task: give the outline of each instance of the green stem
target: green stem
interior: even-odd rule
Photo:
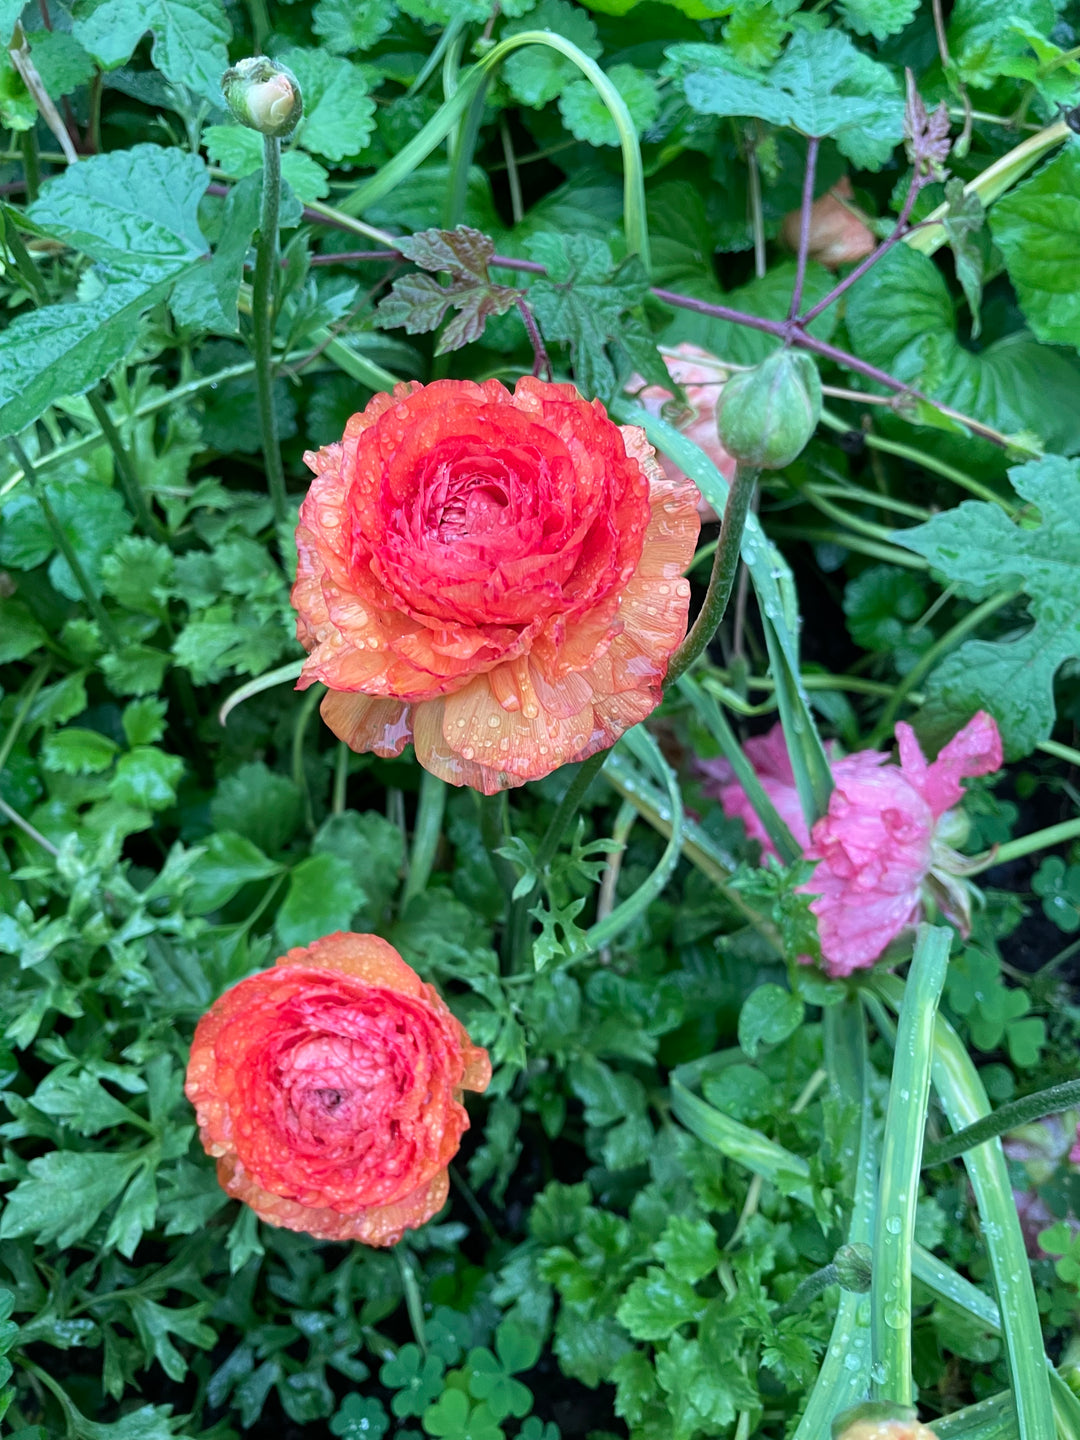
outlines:
[[[287,521],[288,505],[273,399],[272,349],[274,329],[274,306],[275,282],[278,257],[278,227],[281,187],[281,162],[280,139],[264,135],[264,161],[262,202],[253,287],[252,313],[256,387],[264,458],[276,522],[281,523]]]
[[[410,856],[408,874],[402,898],[402,908],[406,907],[409,901],[424,891],[429,881],[441,836],[447,797],[447,784],[427,770],[421,770],[419,802]]]
[[[52,662],[47,658],[41,660],[26,686],[18,705],[16,712],[0,746],[0,772],[4,768],[36,696],[48,674]]]
[[[325,691],[325,687],[317,684],[312,686],[299,707],[292,738],[291,757],[292,779],[304,798],[305,819],[308,831],[313,833],[315,829],[313,805],[304,762],[304,745],[307,729],[313,712]]]
[[[985,863],[977,869],[964,872],[969,875],[978,874],[992,867],[1080,837],[1080,817],[1032,833],[1003,844],[990,854]]]
[[[838,531],[799,526],[790,526],[771,524],[769,528],[770,538],[790,539],[804,542],[833,544],[840,547],[899,567],[916,570],[928,570],[928,563],[920,557],[908,551]]]
[[[101,630],[102,636],[112,648],[119,648],[121,640],[112,620],[94,589],[66,534],[50,502],[45,488],[39,481],[34,467],[17,439],[9,435],[6,443],[29,484],[41,509],[55,544],[67,563],[90,611]]]
[[[813,485],[798,486],[797,493],[827,517],[840,523],[851,529],[856,533],[878,542],[889,543],[896,532],[893,527],[883,526],[852,514],[827,498]]]
[[[1073,1080],[1034,1093],[1003,1105],[992,1113],[948,1137],[924,1148],[923,1168],[939,1165],[956,1158],[975,1146],[995,1137],[1049,1115],[1057,1114],[1080,1103],[1080,1080]]]
[[[1004,590],[998,592],[973,609],[930,646],[898,683],[867,743],[869,749],[877,748],[891,734],[897,715],[910,694],[945,655],[951,651],[962,639],[1015,597],[1018,592],[1014,590]]]
[[[332,797],[332,813],[336,815],[344,813],[346,806],[346,795],[349,767],[349,758],[351,751],[344,741],[339,741],[335,764]]]
[[[23,160],[27,203],[33,203],[38,197],[40,186],[40,168],[36,129],[33,127],[20,133],[20,144]]]
[[[252,23],[253,37],[253,54],[262,54],[268,37],[271,33],[271,28],[266,0],[248,0],[248,7]]]
[[[164,534],[163,528],[152,514],[147,503],[146,497],[131,456],[110,416],[106,404],[96,388],[87,392],[87,400],[92,412],[113,455],[117,477],[124,495],[140,529],[146,534],[162,538]]]
[[[759,471],[739,464],[736,469],[723,514],[721,529],[705,599],[690,631],[672,656],[668,666],[666,687],[673,685],[702,654],[714,636],[726,612],[738,567],[744,530]]]
[[[929,1102],[935,1016],[945,978],[950,942],[950,930],[920,924],[901,1008],[881,1159],[871,1284],[873,1398],[911,1405],[914,1397],[911,1342],[912,1285],[912,1255],[924,1130]]]
[[[773,1311],[770,1318],[774,1324],[781,1319],[804,1310],[829,1287],[838,1283],[838,1273],[836,1263],[829,1263],[803,1280],[789,1300]]]

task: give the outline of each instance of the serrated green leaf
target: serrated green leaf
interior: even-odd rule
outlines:
[[[930,259],[903,245],[893,248],[849,293],[845,318],[856,354],[906,382],[919,385],[935,398],[1008,434],[1033,430],[1053,449],[1069,451],[1080,447],[1080,409],[1074,403],[1080,371],[1076,361],[1059,351],[1039,344],[1026,332],[1015,332],[975,353],[962,344],[957,335],[954,305],[943,276]]]
[[[950,13],[947,40],[950,55],[961,82],[983,89],[988,88],[1000,77],[1016,74],[1030,52],[1030,32],[1047,37],[1057,22],[1057,6],[1053,0],[1011,0],[1005,7],[994,0],[957,0]]]
[[[329,852],[322,852],[311,856],[293,868],[285,898],[277,914],[276,925],[279,942],[285,948],[307,945],[330,932],[350,930],[354,914],[365,904],[368,895],[346,859]]]
[[[258,193],[261,194],[261,173],[263,162],[263,141],[258,133],[239,124],[209,126],[202,135],[209,156],[230,175],[241,179],[258,174]],[[281,159],[282,177],[300,201],[323,199],[329,192],[328,171],[301,149],[291,148],[283,153]],[[233,223],[239,229],[240,221],[237,215]],[[245,196],[245,215],[248,202]]]
[[[166,809],[176,801],[175,786],[184,769],[184,763],[181,758],[151,746],[140,746],[122,756],[118,762],[111,795],[122,804],[152,811]]]
[[[323,50],[291,50],[283,57],[298,78],[304,98],[304,115],[296,134],[296,144],[331,161],[338,162],[359,153],[366,147],[374,129],[375,104],[368,94],[368,81],[363,70],[346,59]]]
[[[126,609],[136,613],[164,614],[167,596],[171,588],[173,572],[173,556],[168,547],[147,537],[133,535],[120,540],[103,560],[101,568],[104,589]]]
[[[510,53],[502,67],[502,77],[516,100],[529,107],[540,109],[559,96],[566,85],[580,76],[580,71],[567,57],[547,46],[531,45]],[[582,10],[564,0],[542,0],[522,19],[513,21],[502,29],[502,39],[524,31],[549,30],[574,44],[589,58],[597,59],[602,50],[595,25]]]
[[[225,201],[221,232],[211,259],[181,277],[174,288],[169,304],[178,323],[224,335],[235,335],[238,331],[238,299],[244,264],[258,222],[262,185],[261,175],[248,175],[232,187]],[[296,158],[322,169],[307,157],[297,154]]]
[[[870,35],[880,41],[900,32],[912,21],[918,8],[919,0],[840,0],[839,9],[849,27],[860,35]]]
[[[121,722],[129,746],[134,747],[153,744],[162,737],[164,729],[164,718],[167,707],[166,702],[158,697],[136,700],[127,705],[122,713]]]
[[[1024,314],[1034,334],[1042,341],[1080,347],[1080,148],[1070,143],[1058,156],[999,200],[990,214],[993,237],[1002,252]]]
[[[30,48],[33,63],[48,94],[55,100],[70,94],[80,86],[88,82],[93,75],[94,65],[92,59],[69,31],[41,29],[27,34],[26,38]]]
[[[252,841],[271,855],[283,848],[299,826],[301,814],[300,791],[289,777],[272,771],[260,760],[243,765],[220,782],[211,804],[211,818],[218,831],[235,831]]]
[[[594,146],[616,146],[620,144],[619,132],[607,107],[590,81],[585,78],[567,84],[558,98],[559,109],[567,129],[579,140]],[[656,121],[660,110],[660,94],[653,78],[633,65],[620,64],[612,67],[607,76],[625,101],[639,136]]]
[[[645,1274],[632,1282],[617,1310],[617,1318],[635,1339],[654,1341],[666,1339],[681,1325],[697,1319],[706,1304],[695,1292],[692,1286],[656,1266],[649,1266]]]
[[[111,766],[119,750],[116,742],[96,731],[72,727],[51,733],[42,746],[42,761],[48,769],[74,775],[100,773]]]
[[[207,837],[205,853],[193,864],[190,873],[194,882],[184,898],[188,913],[200,915],[219,909],[248,883],[276,875],[283,869],[279,863],[271,860],[247,838],[232,832],[220,832]]]
[[[461,22],[486,20],[490,12],[488,0],[398,0],[398,8],[408,15],[427,24],[445,26],[455,19]]]
[[[133,522],[119,491],[85,482],[51,482],[46,485],[47,494],[57,518],[94,592],[100,594],[103,588],[103,568],[106,558],[131,530]],[[48,572],[51,583],[68,599],[79,601],[83,593],[64,556],[58,553],[52,559]]]
[[[320,827],[312,841],[312,853],[329,852],[345,861],[365,893],[367,909],[376,930],[383,919],[383,912],[399,888],[405,853],[405,838],[400,828],[378,812],[347,812],[330,816]]]
[[[859,167],[876,169],[883,165],[902,136],[904,107],[896,80],[885,66],[861,53],[843,32],[832,30],[798,30],[774,66],[760,74],[739,63],[721,46],[678,44],[667,52],[690,106],[701,114],[755,116],[776,125],[789,126],[808,136],[833,136],[840,151]]]
[[[69,1246],[89,1232],[105,1209],[119,1195],[140,1162],[137,1153],[83,1153],[52,1151],[29,1162],[29,1177],[21,1180],[7,1196],[0,1224],[0,1236],[7,1239],[36,1234],[39,1244],[45,1245],[55,1241],[62,1247]]]
[[[720,1258],[714,1229],[706,1220],[685,1215],[673,1215],[669,1220],[662,1235],[655,1248],[655,1254],[667,1270],[678,1279],[693,1284],[702,1279],[717,1267]]]
[[[1021,588],[1026,594],[1034,626],[1018,639],[1003,641],[967,640],[933,672],[929,685],[933,711],[966,720],[976,708],[986,708],[998,722],[1008,759],[1026,754],[1050,735],[1054,720],[1053,680],[1058,669],[1067,659],[1080,655],[1080,616],[1075,599],[1080,589],[1080,461],[1049,456],[1009,471],[1016,493],[1038,511],[1041,523],[1018,525],[997,506],[970,500],[894,537],[896,541],[924,556],[936,570],[962,587],[962,592],[974,599],[1001,589]]]
[[[167,293],[170,284],[154,272],[136,274],[118,271],[95,300],[51,305],[17,315],[0,336],[0,436],[20,433],[43,413],[56,399],[84,394],[130,353],[139,337],[138,317]]]
[[[229,63],[226,45],[231,36],[231,27],[219,0],[81,0],[75,5],[72,30],[77,41],[104,69],[111,70],[126,62],[148,30],[153,36],[151,58],[156,68],[172,83],[186,85],[222,109],[221,78]]]
[[[0,598],[0,664],[6,664],[32,654],[46,639],[46,633],[25,604],[15,598]]]
[[[373,46],[391,26],[395,7],[394,0],[317,0],[312,13],[313,29],[332,53],[346,55],[358,50],[363,51]]]

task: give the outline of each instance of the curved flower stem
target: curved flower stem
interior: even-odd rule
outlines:
[[[970,877],[993,867],[1080,837],[1080,818],[1075,818],[1015,839],[997,847],[980,867],[964,872]]]
[[[287,499],[273,399],[272,349],[274,327],[274,281],[278,258],[278,227],[281,187],[281,163],[280,138],[264,135],[264,164],[262,202],[253,289],[253,345],[257,398],[264,457],[275,519],[279,524],[287,519]]]
[[[410,856],[408,873],[401,902],[403,910],[413,898],[424,891],[429,881],[440,840],[447,796],[447,784],[427,770],[421,770],[419,801]]]
[[[670,659],[665,685],[669,687],[700,657],[715,634],[727,608],[737,571],[744,528],[759,471],[739,464],[730,488],[707,591],[702,607],[689,632]]]
[[[926,1146],[923,1156],[923,1169],[935,1166],[957,1158],[973,1147],[999,1135],[1047,1116],[1059,1113],[1080,1103],[1080,1079],[1062,1083],[1002,1105],[991,1114],[987,1115],[944,1139]]]
[[[112,619],[95,591],[64,530],[52,506],[44,487],[40,484],[34,467],[18,440],[13,436],[9,436],[6,443],[30,486],[41,509],[55,545],[67,563],[90,611],[107,643],[117,649],[121,642]]]

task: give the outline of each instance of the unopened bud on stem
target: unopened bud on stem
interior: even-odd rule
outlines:
[[[735,374],[725,384],[717,408],[718,435],[723,448],[741,464],[758,469],[779,469],[790,463],[800,454],[812,435],[820,417],[822,402],[820,379],[814,362],[805,353],[781,348],[753,369]]]
[[[853,1408],[836,1417],[832,1426],[833,1440],[938,1440],[933,1431],[919,1422],[914,1409],[889,1402],[868,1402]]]
[[[222,89],[229,108],[241,123],[270,138],[283,138],[292,133],[303,114],[303,102],[300,87],[294,74],[285,66],[264,56],[257,56],[241,60],[223,75]]]

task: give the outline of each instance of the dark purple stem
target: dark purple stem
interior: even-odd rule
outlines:
[[[801,303],[809,248],[812,206],[814,202],[814,186],[820,138],[812,135],[808,142],[800,215],[800,230],[798,246],[796,275],[789,312],[789,320],[798,316]]]
[[[322,254],[311,256],[310,265],[325,265],[337,263],[351,262],[358,263],[362,262],[391,261],[399,260],[403,258],[399,251],[387,249],[365,251],[348,251]]]
[[[553,374],[552,366],[541,333],[531,310],[524,298],[518,298],[517,307],[522,317],[534,354],[533,376],[543,377],[550,381]]]
[[[846,276],[835,285],[831,291],[799,318],[800,325],[805,326],[831,305],[884,256],[908,231],[908,223],[917,195],[922,187],[916,171],[911,183],[896,225],[890,235],[868,255]]]

